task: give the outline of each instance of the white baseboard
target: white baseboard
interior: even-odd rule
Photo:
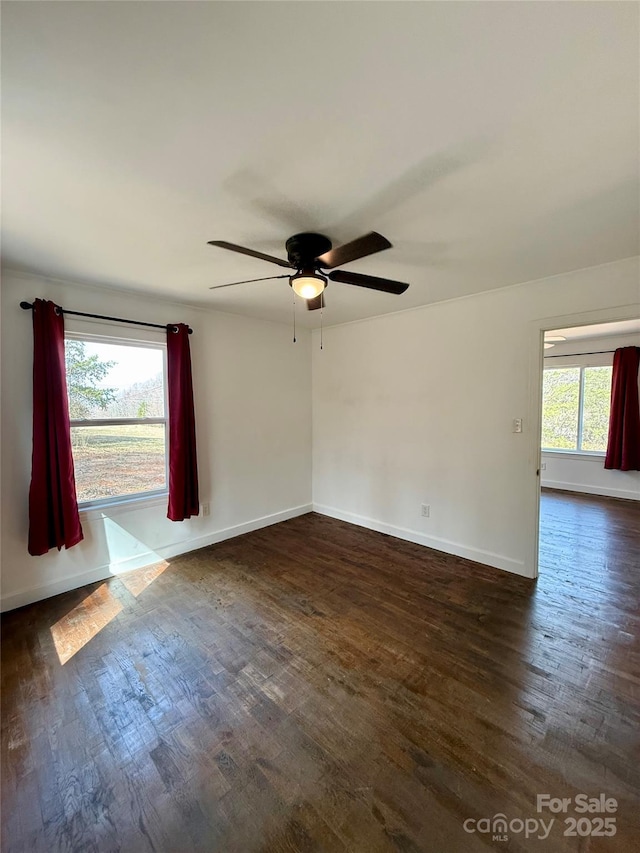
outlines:
[[[168,559],[247,533],[311,512],[312,504],[306,504],[254,519],[243,523],[187,540],[144,552],[113,564],[106,564],[87,571],[60,579],[47,584],[21,590],[3,597],[0,601],[0,611],[5,612],[72,590],[150,565],[164,559]]]
[[[526,577],[531,577],[524,563],[502,555],[453,542],[448,540],[426,535],[420,532],[387,524],[378,520],[343,511],[336,508],[313,503],[314,512],[363,527],[436,550],[457,556],[519,575]]]
[[[40,586],[27,588],[8,595],[2,596],[0,603],[0,609],[3,613],[53,596],[97,582],[113,576],[108,566],[100,566],[91,570],[66,577]]]
[[[569,483],[558,481],[541,481],[541,486],[545,488],[611,497],[640,501],[640,491],[636,491],[603,487],[595,487],[588,485]]]
[[[164,559],[178,556],[203,547],[260,529],[312,512],[313,508],[312,504],[305,504],[252,520],[189,540],[188,547],[184,546],[188,543],[179,543],[156,550],[159,555]]]

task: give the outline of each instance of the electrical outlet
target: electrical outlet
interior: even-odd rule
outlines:
[[[545,462],[543,462],[540,467],[542,471],[543,470],[546,470],[546,466],[547,467]]]
[[[513,418],[513,433],[522,433],[523,429],[523,422],[522,418]]]
[[[421,504],[421,515],[424,517],[430,517],[430,505],[425,504]]]
[[[209,502],[206,502],[202,504],[202,516],[207,518],[210,514],[210,506]]]

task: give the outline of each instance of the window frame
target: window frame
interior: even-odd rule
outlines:
[[[70,419],[70,427],[139,425],[164,424],[165,449],[164,453],[165,463],[165,488],[156,489],[88,501],[78,501],[79,512],[90,512],[110,507],[120,507],[133,503],[147,502],[151,504],[169,496],[169,435],[167,342],[79,331],[65,330],[65,342],[71,340],[159,350],[162,354],[162,364],[164,408],[165,415],[161,418],[122,418]]]
[[[549,448],[541,445],[541,453],[560,456],[595,458],[604,458],[607,450],[599,451],[591,451],[581,449],[583,433],[584,415],[583,405],[584,401],[585,369],[596,367],[612,367],[612,360],[600,360],[588,359],[578,362],[567,355],[567,357],[558,357],[559,364],[543,365],[543,380],[545,371],[549,370],[575,368],[579,369],[578,421],[576,439],[577,445],[576,449],[566,448]],[[542,396],[542,405],[544,405],[544,390]],[[544,422],[544,409],[541,417]]]

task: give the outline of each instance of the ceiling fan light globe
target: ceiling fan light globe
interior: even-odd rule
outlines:
[[[298,292],[300,296],[306,299],[310,299],[316,297],[324,288],[314,282],[305,281],[305,282],[298,283]]]
[[[300,274],[291,277],[290,282],[295,293],[302,298],[307,299],[311,299],[316,297],[322,293],[326,285],[326,279],[318,275]]]

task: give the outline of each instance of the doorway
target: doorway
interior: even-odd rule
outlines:
[[[626,517],[640,515],[640,471],[605,470],[604,464],[609,424],[612,366],[615,349],[628,346],[640,346],[640,320],[637,316],[624,319],[603,319],[597,322],[560,324],[537,331],[541,337],[542,351],[538,374],[536,449],[538,463],[536,481],[536,575],[554,572],[568,582],[584,574],[588,566],[611,565],[615,561],[607,549],[617,541],[615,531],[626,525],[640,530],[640,525],[629,524]]]

